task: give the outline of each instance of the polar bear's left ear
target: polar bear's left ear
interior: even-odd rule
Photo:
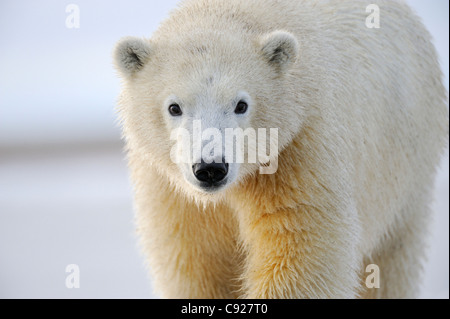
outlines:
[[[128,77],[132,76],[142,68],[148,60],[151,54],[151,46],[149,42],[143,39],[135,37],[124,37],[116,44],[113,55],[115,65],[119,72],[124,76]]]
[[[299,45],[297,40],[295,36],[289,32],[283,31],[275,31],[266,35],[261,38],[260,43],[262,50],[263,55],[270,65],[272,65],[278,69],[276,70],[282,71],[286,70],[292,63],[294,63],[299,53]]]

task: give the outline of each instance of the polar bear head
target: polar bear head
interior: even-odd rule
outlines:
[[[276,174],[278,153],[289,143],[298,132],[302,122],[302,108],[296,102],[294,68],[300,48],[295,37],[287,31],[275,31],[260,35],[245,36],[221,32],[200,30],[166,38],[162,37],[148,40],[129,36],[119,41],[114,52],[115,65],[123,81],[123,88],[119,103],[119,111],[128,146],[135,154],[139,154],[166,176],[178,189],[195,196],[206,196],[212,198],[242,181],[250,174]]]

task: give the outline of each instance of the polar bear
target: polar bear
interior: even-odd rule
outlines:
[[[407,298],[417,296],[427,226],[430,215],[429,205],[435,171],[448,137],[447,96],[436,54],[427,31],[409,7],[403,1],[363,0],[292,1],[288,0],[186,0],[180,5],[149,39],[130,37],[120,40],[114,51],[115,64],[123,81],[119,107],[135,195],[136,221],[141,246],[146,256],[156,292],[165,298]],[[253,144],[248,142],[242,163],[220,154],[220,148],[198,153],[179,162],[178,139],[172,132],[182,129],[194,136],[196,122],[224,137],[226,129],[277,129],[276,152],[256,161],[247,160]],[[368,25],[368,5],[379,9],[379,28]],[[208,139],[201,136],[191,140],[203,147]],[[260,170],[273,164],[277,166],[269,174]],[[268,135],[264,147],[273,145]]]

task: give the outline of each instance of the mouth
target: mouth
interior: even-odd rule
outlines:
[[[227,179],[225,179],[218,182],[200,182],[196,185],[201,191],[209,194],[213,194],[218,192],[225,188],[225,187],[227,184]]]

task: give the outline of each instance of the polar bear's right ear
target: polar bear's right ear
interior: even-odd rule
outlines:
[[[129,77],[133,75],[143,67],[149,58],[151,53],[151,46],[149,42],[143,39],[135,37],[125,37],[118,41],[115,47],[113,56],[115,65],[119,72],[124,76]]]
[[[295,36],[289,32],[278,30],[265,35],[260,39],[260,44],[263,55],[266,60],[269,64],[273,66],[279,71],[283,71],[287,69],[291,64],[295,62],[299,52],[299,45],[297,40]]]

